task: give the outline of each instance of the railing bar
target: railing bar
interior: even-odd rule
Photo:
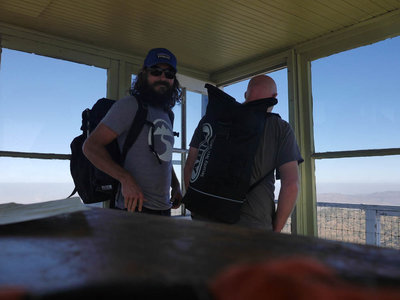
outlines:
[[[24,158],[37,159],[51,159],[66,160],[70,160],[71,156],[70,154],[66,154],[44,153],[26,152],[6,151],[0,151],[0,157]],[[183,149],[173,148],[173,153],[187,153],[188,151],[187,149]]]
[[[358,204],[338,203],[321,202],[317,202],[317,206],[320,207],[333,207],[342,208],[363,209],[372,209],[382,211],[395,211],[395,212],[400,210],[400,206],[394,206],[378,205]]]
[[[383,149],[376,149],[356,150],[342,151],[320,152],[314,153],[310,156],[315,159],[323,159],[336,158],[351,157],[374,156],[398,155],[400,155],[400,148],[385,148]]]
[[[64,154],[44,153],[23,152],[5,151],[0,151],[0,157],[5,157],[22,158],[43,159],[54,159],[69,160],[71,155],[69,154]]]

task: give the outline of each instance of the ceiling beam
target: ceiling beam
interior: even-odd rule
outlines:
[[[367,45],[389,38],[395,37],[400,35],[400,10],[396,10],[391,12],[365,21],[349,27],[304,43],[299,45],[295,46],[296,53],[300,54],[307,58],[310,61],[348,50]]]
[[[61,59],[108,69],[112,60],[118,60],[130,63],[136,71],[142,66],[144,57],[133,55],[91,45],[77,41],[59,37],[20,27],[0,22],[0,34],[2,38],[1,46],[10,49]],[[210,81],[208,73],[184,66],[178,66],[178,70],[180,74],[195,78],[204,81]]]
[[[287,65],[287,61],[290,54],[290,51],[283,51],[274,55],[265,55],[239,64],[220,71],[215,72],[210,75],[210,79],[214,82],[219,86],[223,86],[229,84],[246,79],[255,75],[265,73],[269,71],[281,69]]]

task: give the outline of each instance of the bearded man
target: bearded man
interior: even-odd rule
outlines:
[[[117,101],[97,127],[91,134],[83,146],[83,150],[87,158],[99,169],[120,181],[120,190],[116,197],[115,206],[120,209],[159,215],[171,216],[171,208],[179,208],[182,197],[178,181],[172,167],[172,151],[174,142],[172,108],[181,101],[182,95],[178,80],[176,79],[177,65],[176,57],[169,50],[162,48],[150,49],[145,59],[143,66],[137,76],[129,95]],[[128,151],[125,161],[122,166],[112,160],[105,147],[116,138],[121,150],[140,104],[147,109],[146,122],[132,147]],[[170,197],[170,186],[172,189]]]

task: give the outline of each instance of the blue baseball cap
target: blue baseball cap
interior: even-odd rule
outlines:
[[[176,64],[177,66],[177,62],[176,58],[173,53],[168,50],[164,48],[154,48],[149,51],[144,61],[144,66],[147,67],[151,67],[158,64],[163,63],[168,64],[172,67],[177,71]]]

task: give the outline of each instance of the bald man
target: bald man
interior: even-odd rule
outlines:
[[[249,81],[248,85],[247,90],[244,94],[245,99],[245,103],[260,99],[274,97],[272,98],[277,98],[277,88],[276,84],[272,78],[268,76],[264,75],[260,75],[255,77],[254,77]],[[273,105],[268,110],[269,112],[272,111]]]
[[[298,195],[299,185],[298,164],[303,161],[292,129],[288,123],[280,118],[278,114],[271,114],[266,120],[264,132],[254,158],[254,163],[251,176],[250,186],[262,179],[246,196],[246,200],[241,209],[240,220],[236,223],[238,225],[255,228],[260,228],[271,231],[280,232],[283,228],[294,207]],[[249,82],[247,89],[244,95],[245,99],[244,105],[249,102],[265,98],[276,98],[277,94],[277,88],[275,82],[271,77],[265,75],[261,75],[252,78]],[[198,153],[199,144],[202,138],[202,120],[201,120],[192,138],[188,155],[184,170],[184,177],[186,189],[187,189],[191,175]],[[269,171],[276,169],[276,177],[281,180],[281,186],[278,199],[278,204],[276,210],[274,200],[275,178],[273,172]],[[201,215],[192,215],[192,218],[205,221],[216,221],[207,216]],[[268,107],[268,113],[271,113],[273,107]],[[264,178],[263,178],[266,174],[270,174]]]

